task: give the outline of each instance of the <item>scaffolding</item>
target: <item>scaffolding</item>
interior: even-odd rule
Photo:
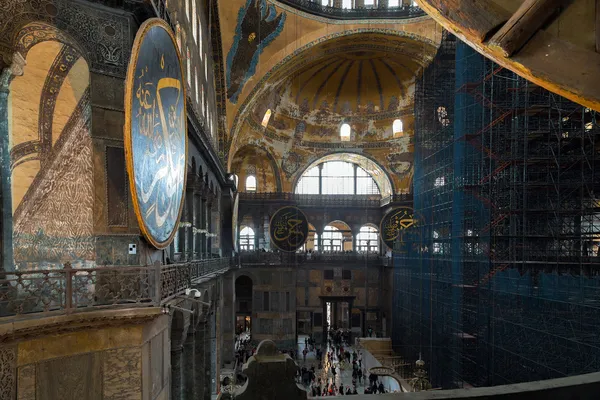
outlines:
[[[395,257],[395,302],[401,315],[394,327],[394,342],[409,354],[418,346],[428,364],[434,386],[457,387],[493,385],[552,378],[600,370],[600,206],[594,192],[600,191],[600,115],[525,80],[489,61],[462,43],[446,38],[435,61],[424,73],[417,85],[416,101],[414,206],[423,216],[422,250],[415,255]],[[439,107],[444,107],[445,117],[440,116]]]

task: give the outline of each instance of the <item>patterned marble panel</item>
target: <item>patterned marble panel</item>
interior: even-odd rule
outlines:
[[[19,367],[18,372],[18,387],[17,400],[36,400],[36,368],[35,364],[31,364],[25,366]]]
[[[151,370],[152,394],[152,398],[155,398],[160,392],[163,386],[163,374],[165,374],[163,362],[164,355],[163,342],[163,338],[164,332],[154,337],[151,341]]]
[[[102,400],[102,360],[101,353],[88,353],[70,357],[55,359],[38,364],[38,372],[36,378],[37,394],[37,398],[42,399],[83,400]]]
[[[110,350],[104,352],[103,359],[104,378],[103,380],[104,400],[137,400],[141,399],[141,386],[142,382],[141,369],[141,348],[135,347]]]
[[[0,400],[14,400],[15,393],[16,357],[16,348],[13,346],[0,346]]]

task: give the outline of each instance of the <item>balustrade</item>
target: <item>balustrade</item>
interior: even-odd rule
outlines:
[[[358,19],[404,19],[420,17],[427,14],[417,6],[410,4],[405,4],[397,6],[391,6],[385,7],[384,3],[376,5],[364,5],[364,2],[351,1],[349,7],[347,7],[348,3],[344,1],[336,1],[332,0],[324,3],[322,0],[279,0],[280,2],[309,13],[334,19],[343,19],[347,20]]]
[[[301,194],[285,192],[258,193],[250,192],[240,192],[240,201],[249,202],[263,202],[267,201],[280,202],[289,202],[301,207],[321,207],[325,206],[332,207],[352,207],[379,208],[395,202],[412,202],[412,194],[406,193],[401,193],[388,196],[383,198],[379,195],[337,195]]]
[[[200,279],[229,268],[231,264],[230,258],[219,258],[180,264],[149,266],[102,266],[94,268],[74,269],[67,263],[63,269],[0,272],[0,317],[17,316],[34,313],[53,313],[64,314],[108,308],[121,307],[139,307],[158,306],[180,294]]]
[[[357,264],[364,263],[368,263],[374,266],[389,266],[392,262],[391,258],[383,257],[376,253],[358,253],[354,252],[348,253],[287,253],[279,253],[256,251],[251,251],[247,252],[241,252],[239,256],[241,266],[262,265],[275,265],[298,264],[323,263],[335,263],[344,264],[353,263]]]

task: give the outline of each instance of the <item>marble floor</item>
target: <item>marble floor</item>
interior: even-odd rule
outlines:
[[[315,383],[321,378],[321,389],[327,384],[334,383],[337,388],[343,383],[345,393],[349,386],[353,390],[352,379],[352,365],[345,362],[340,366],[339,360],[334,357],[331,364],[327,361],[327,351],[333,350],[329,347],[323,351],[323,363],[321,371],[318,368],[318,361],[316,358],[316,351],[309,351],[304,362],[302,353],[305,347],[305,341],[306,335],[299,335],[297,346],[297,357],[296,362],[301,367],[305,366],[308,369],[315,365]],[[356,388],[358,394],[364,394],[364,378],[361,383],[357,383]],[[331,370],[333,365],[336,369],[335,381]],[[351,346],[343,347],[352,353],[353,351]],[[306,389],[309,391],[309,397],[312,397],[311,386]],[[363,373],[366,372],[363,364]]]

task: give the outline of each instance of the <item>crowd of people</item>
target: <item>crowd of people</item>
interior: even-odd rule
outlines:
[[[359,389],[365,394],[387,393],[385,386],[376,374],[369,374],[363,363],[362,354],[349,346],[350,333],[346,330],[337,329],[330,329],[328,335],[325,352],[316,343],[313,337],[309,336],[304,339],[304,345],[302,351],[298,352],[294,349],[280,351],[287,354],[299,364],[296,377],[297,382],[303,384],[310,396],[315,397],[359,394]],[[241,366],[255,353],[256,349],[252,344],[250,332],[244,332],[236,337],[236,374],[241,373]],[[352,382],[344,384],[341,377],[342,372],[351,370]],[[315,356],[307,362],[309,354]],[[238,376],[238,382],[245,380]]]
[[[355,350],[348,346],[349,332],[342,330],[330,330],[328,334],[327,347],[324,353],[315,343],[311,336],[305,339],[304,347],[302,351],[302,362],[297,371],[297,382],[302,384],[308,391],[310,396],[315,397],[359,394],[359,390],[366,394],[387,393],[386,388],[377,375],[368,373],[363,363],[361,352]],[[341,373],[351,370],[352,382],[344,384],[341,378]],[[314,353],[315,359],[307,362],[307,357],[310,353]]]

